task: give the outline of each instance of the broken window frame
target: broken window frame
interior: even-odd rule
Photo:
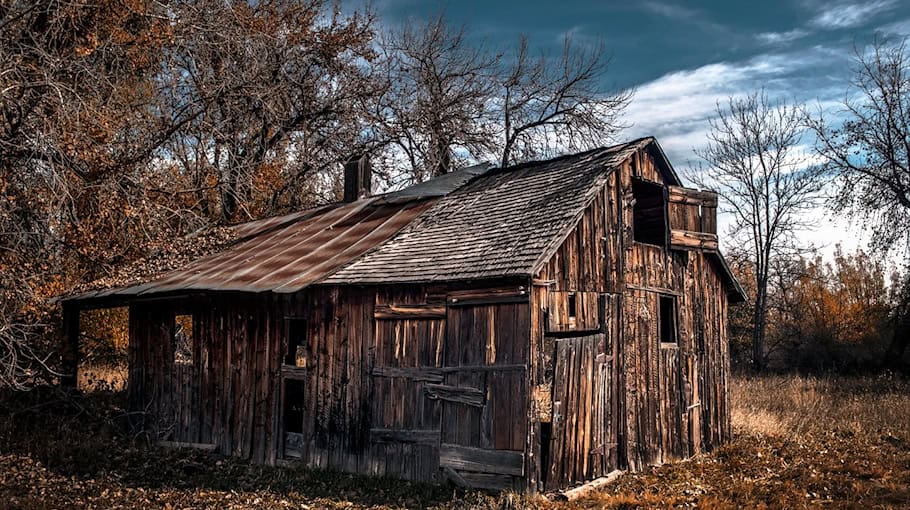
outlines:
[[[669,246],[668,192],[666,186],[660,183],[638,177],[632,177],[632,240],[638,243],[664,247]],[[648,211],[659,209],[659,228],[654,215],[649,212],[646,217],[645,205]],[[642,224],[646,218],[651,221],[646,227]]]
[[[284,366],[306,368],[308,363],[309,356],[308,320],[304,317],[289,316],[285,318],[285,348],[282,362]]]

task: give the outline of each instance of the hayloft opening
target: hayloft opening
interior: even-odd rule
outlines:
[[[665,188],[657,183],[638,178],[632,178],[633,204],[633,239],[637,242],[662,246],[667,243],[667,222]]]
[[[175,364],[182,365],[193,365],[194,361],[193,356],[194,335],[193,334],[193,315],[175,315],[174,322],[173,347],[173,360]]]
[[[662,345],[676,345],[678,342],[678,336],[676,320],[677,313],[676,306],[676,297],[663,295],[659,297],[660,311],[659,323],[660,341]]]

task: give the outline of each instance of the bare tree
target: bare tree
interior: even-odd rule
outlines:
[[[890,45],[878,40],[868,53],[857,52],[853,83],[856,99],[846,99],[838,116],[847,118],[839,125],[828,123],[822,114],[808,121],[817,138],[816,149],[824,164],[837,178],[838,190],[832,202],[836,210],[848,213],[866,222],[871,228],[873,247],[882,253],[902,251],[906,259],[910,253],[910,58],[907,54],[905,42]],[[886,361],[899,360],[910,342],[910,336],[904,329],[909,320],[905,298],[896,304],[895,331],[905,331],[895,336]],[[908,287],[899,295],[910,296],[910,279],[902,284]]]
[[[724,208],[734,218],[730,230],[731,239],[742,246],[750,254],[755,293],[753,306],[752,359],[755,369],[763,369],[766,359],[765,344],[769,281],[775,257],[797,244],[796,233],[809,226],[804,213],[817,205],[822,185],[818,168],[809,164],[808,158],[798,148],[804,128],[800,108],[771,102],[764,92],[757,92],[740,99],[730,98],[725,108],[718,104],[716,119],[712,121],[707,148],[695,152],[705,163],[690,177],[699,186],[716,189],[724,201]]]
[[[419,181],[449,172],[459,158],[457,150],[473,157],[478,157],[493,150],[495,133],[487,115],[487,105],[494,93],[494,79],[498,58],[481,46],[474,46],[467,41],[464,27],[452,30],[440,16],[424,24],[410,24],[399,30],[387,33],[383,39],[384,67],[388,81],[388,88],[378,104],[378,116],[388,141],[406,160],[413,180]]]
[[[622,127],[617,118],[633,96],[631,91],[612,93],[605,90],[603,82],[608,62],[603,44],[590,48],[577,48],[566,35],[560,56],[553,61],[543,54],[536,59],[530,56],[526,38],[521,38],[512,63],[503,64],[500,75],[500,97],[494,104],[494,116],[501,122],[502,144],[499,149],[501,166],[505,167],[517,160],[525,160],[548,154],[588,149],[604,144]]]
[[[617,118],[632,96],[630,91],[611,93],[603,86],[608,62],[602,45],[590,48],[576,47],[567,36],[557,58],[544,54],[532,57],[526,38],[521,38],[515,50],[495,54],[467,40],[464,28],[452,31],[440,17],[425,25],[412,25],[389,35],[383,43],[389,86],[378,110],[388,141],[404,155],[416,180],[448,172],[456,159],[495,159],[503,167],[519,161],[603,145],[621,128]]]
[[[369,63],[374,59],[372,17],[341,17],[337,11],[326,13],[323,1],[266,0],[252,3],[205,0],[176,5],[173,43],[167,47],[165,63],[155,81],[162,91],[161,110],[170,118],[187,120],[168,142],[170,164],[176,162],[185,184],[179,192],[196,200],[190,205],[207,217],[223,223],[274,213],[283,202],[291,209],[309,205],[301,189],[360,149],[363,126],[362,104],[380,90],[370,75]]]

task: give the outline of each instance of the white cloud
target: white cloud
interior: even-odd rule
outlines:
[[[765,32],[756,35],[756,39],[760,42],[764,44],[774,45],[788,43],[803,38],[810,34],[810,32],[803,29],[798,28],[783,32]]]
[[[632,126],[624,133],[624,139],[652,135],[656,137],[675,166],[681,170],[697,161],[693,149],[705,147],[710,120],[716,116],[716,105],[725,103],[729,97],[741,97],[762,87],[772,99],[786,101],[808,101],[827,106],[836,105],[847,88],[850,52],[824,47],[815,47],[807,50],[764,54],[740,62],[721,62],[669,73],[638,87],[623,120]],[[800,235],[805,242],[817,246],[825,257],[832,255],[835,244],[839,243],[847,250],[852,250],[866,242],[845,219],[830,217],[822,207],[809,215],[817,220],[818,228]],[[805,158],[806,163],[818,162],[808,145],[800,148],[796,156]],[[723,216],[718,219],[722,229],[731,219]]]
[[[910,36],[910,19],[906,19],[887,24],[877,29],[877,31],[888,35],[906,36]]]
[[[891,9],[897,4],[896,0],[875,0],[864,2],[835,4],[827,7],[813,18],[809,23],[813,26],[824,29],[840,29],[853,27],[861,25],[877,14]]]

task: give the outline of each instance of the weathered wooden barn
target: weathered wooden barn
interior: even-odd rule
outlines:
[[[709,450],[730,437],[726,319],[728,303],[743,300],[743,292],[718,250],[715,193],[685,189],[653,137],[620,145],[503,169],[478,165],[396,192],[370,197],[369,165],[364,159],[347,164],[345,202],[236,226],[224,246],[189,263],[124,286],[95,289],[64,300],[69,366],[78,362],[79,310],[128,305],[130,327],[128,399],[131,409],[146,416],[142,425],[163,440],[199,445],[258,462],[294,461],[352,472],[529,491],[548,490],[595,478],[618,468],[636,469]]]

